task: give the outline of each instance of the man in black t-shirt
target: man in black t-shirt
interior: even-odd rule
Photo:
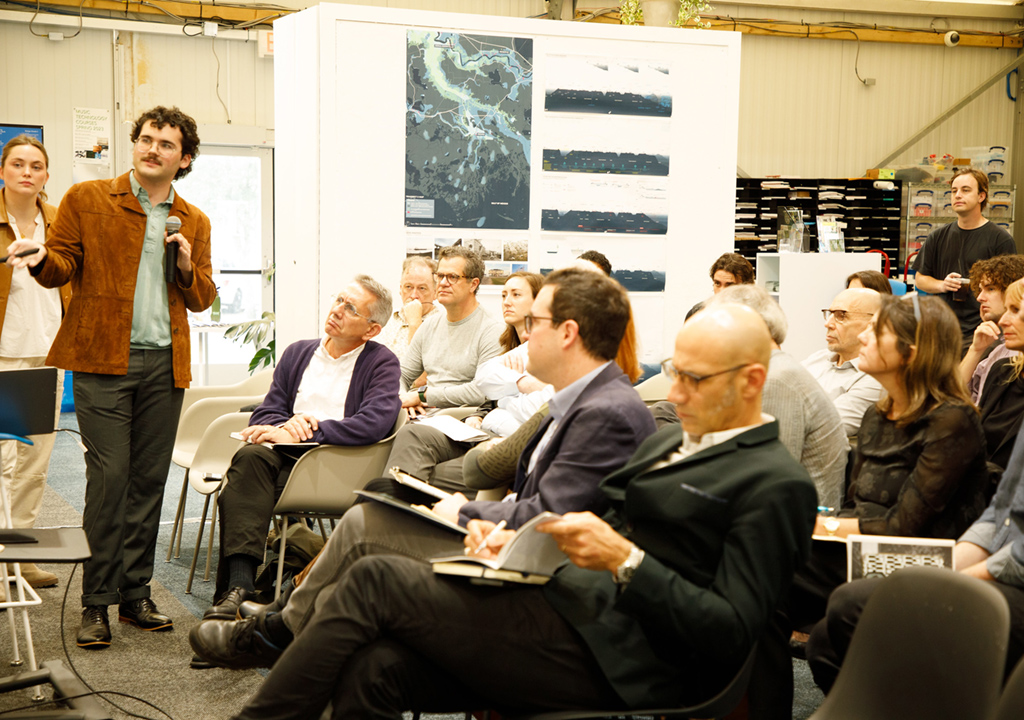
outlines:
[[[956,172],[951,182],[953,208],[958,217],[957,222],[942,226],[930,234],[915,261],[914,268],[917,272],[915,283],[917,288],[927,293],[937,295],[947,302],[958,318],[963,336],[963,352],[970,346],[975,328],[980,324],[980,307],[970,290],[968,270],[975,262],[1000,255],[1017,253],[1012,235],[981,216],[988,199],[988,177],[982,172],[973,168],[964,168]]]

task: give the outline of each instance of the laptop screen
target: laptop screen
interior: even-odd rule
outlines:
[[[57,396],[57,369],[52,367],[42,367],[0,371],[0,432],[21,436],[52,433],[55,428],[55,419]]]

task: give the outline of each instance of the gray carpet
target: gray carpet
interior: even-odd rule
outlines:
[[[73,644],[80,617],[81,569],[62,565],[43,565],[61,578],[58,587],[38,590],[44,604],[29,610],[37,661],[60,659],[69,665],[61,641],[61,626],[72,665],[95,690],[111,690],[137,696],[157,706],[175,720],[221,720],[231,717],[263,680],[258,671],[192,670],[187,666],[191,655],[186,636],[212,601],[213,583],[202,581],[205,558],[205,537],[192,594],[184,594],[203,503],[201,495],[189,490],[181,557],[164,563],[170,539],[170,530],[185,472],[172,465],[166,487],[153,582],[153,598],[161,610],[174,618],[176,628],[172,632],[147,633],[117,621],[116,605],[110,608],[113,642],[108,650],[86,652]],[[80,525],[84,499],[84,462],[80,448],[69,433],[58,434],[39,526]],[[806,663],[794,661],[795,683],[794,720],[808,719],[824,698],[812,682]],[[32,703],[29,690],[0,696],[0,712]],[[156,710],[127,698],[110,698],[133,713],[154,719],[164,717]],[[0,658],[12,658],[11,641],[5,618],[0,620]],[[62,413],[59,427],[78,429],[74,413]],[[131,716],[111,707],[111,716],[118,719]],[[61,604],[67,590],[67,601],[62,624]]]

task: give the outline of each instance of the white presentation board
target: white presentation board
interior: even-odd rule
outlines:
[[[319,334],[332,295],[355,273],[365,272],[397,289],[400,265],[407,253],[431,254],[444,244],[463,243],[483,252],[493,285],[481,287],[481,301],[496,314],[502,276],[517,269],[547,270],[593,248],[605,253],[631,296],[645,363],[655,363],[667,356],[688,308],[711,293],[708,269],[717,257],[733,248],[740,36],[734,33],[622,26],[333,5],[317,6],[275,22],[275,229],[277,337],[280,346]]]

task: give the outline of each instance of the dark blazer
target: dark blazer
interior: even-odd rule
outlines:
[[[985,435],[989,460],[1002,468],[1006,468],[1024,416],[1024,375],[1009,383],[1013,370],[1010,357],[996,361],[990,370],[978,403],[981,414],[981,422]]]
[[[809,556],[818,495],[807,473],[778,440],[777,421],[750,430],[671,465],[645,474],[646,469],[682,445],[679,426],[664,427],[645,441],[627,465],[600,484],[612,507],[605,519],[647,552],[631,583],[620,594],[610,574],[566,565],[543,589],[552,606],[580,633],[613,687],[629,707],[664,706],[711,695],[738,669],[789,586],[795,571]]]
[[[323,444],[355,446],[375,443],[389,435],[397,419],[401,406],[399,395],[400,364],[397,358],[387,347],[368,340],[356,361],[346,398],[344,420],[320,420],[311,440]],[[294,342],[286,348],[275,370],[271,386],[263,402],[250,416],[250,424],[281,425],[294,415],[294,402],[305,371],[321,339]]]
[[[474,501],[464,504],[460,510],[460,524],[465,525],[470,519],[506,520],[510,528],[516,528],[543,511],[560,513],[590,511],[600,515],[608,509],[607,499],[598,487],[603,477],[623,466],[645,438],[655,432],[653,417],[627,378],[616,364],[612,363],[599,373],[586,387],[559,423],[551,439],[536,462],[532,473],[527,473],[529,459],[553,420],[550,415],[544,420],[519,457],[514,487],[519,499],[513,503]]]

